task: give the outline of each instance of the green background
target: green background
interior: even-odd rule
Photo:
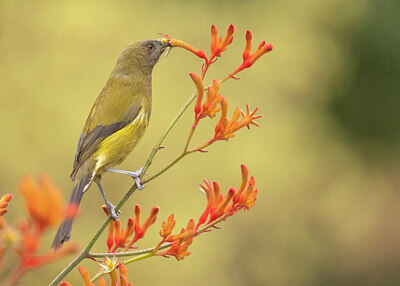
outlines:
[[[250,29],[254,35],[254,47],[263,40],[274,44],[274,51],[240,74],[240,81],[230,81],[223,85],[221,92],[229,101],[231,115],[235,107],[259,107],[261,128],[243,129],[231,140],[214,144],[206,154],[193,154],[138,193],[123,208],[122,221],[133,214],[134,203],[139,203],[146,215],[154,204],[161,207],[158,221],[137,245],[142,248],[151,247],[159,240],[157,233],[163,220],[171,213],[175,214],[178,230],[191,218],[198,219],[206,204],[205,196],[197,189],[203,179],[218,180],[225,191],[240,184],[240,164],[246,164],[255,179],[259,194],[256,206],[251,211],[237,214],[221,224],[222,228],[197,237],[190,248],[192,255],[179,262],[174,259],[154,258],[130,265],[128,279],[138,285],[400,285],[400,229],[399,162],[400,120],[399,77],[400,65],[399,2],[371,0],[241,1],[25,1],[0,0],[0,132],[1,136],[0,193],[15,192],[22,174],[48,173],[68,198],[72,183],[69,178],[79,136],[91,106],[105,83],[122,49],[130,42],[146,38],[158,38],[160,32],[186,41],[208,53],[210,40],[209,27],[214,23],[222,34],[230,23],[236,26],[235,41],[212,68],[206,80],[221,78],[241,64],[245,30]],[[142,166],[161,133],[194,89],[188,73],[199,72],[201,61],[183,50],[175,48],[167,59],[161,58],[153,73],[153,111],[149,129],[139,145],[123,164],[123,168],[135,170]],[[74,226],[72,240],[84,246],[103,220],[102,198],[93,185],[83,199],[81,214]],[[193,119],[191,106],[166,141],[150,169],[150,174],[158,170],[181,151]],[[24,275],[21,285],[47,285],[72,257]],[[116,174],[105,176],[103,185],[111,201],[117,202],[133,182],[129,179]],[[21,196],[16,195],[9,208],[8,221],[16,222],[26,216]],[[195,146],[211,138],[215,121],[206,119],[194,137]],[[75,285],[81,285],[78,271],[74,270],[66,279]],[[56,228],[44,238],[43,252],[48,250]],[[94,275],[97,264],[86,260],[83,264]],[[96,252],[105,250],[105,235],[95,247]]]

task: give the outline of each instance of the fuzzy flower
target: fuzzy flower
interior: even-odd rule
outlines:
[[[6,207],[7,207],[9,203],[13,196],[10,194],[6,194],[2,196],[0,200],[0,217],[2,217],[7,211]]]
[[[64,206],[62,198],[62,193],[60,189],[53,184],[49,176],[45,175],[41,175],[39,179],[39,184],[37,184],[31,176],[24,176],[19,185],[19,189],[25,200],[30,216],[34,222],[38,224],[41,231],[50,226],[58,225],[62,218],[64,210]]]

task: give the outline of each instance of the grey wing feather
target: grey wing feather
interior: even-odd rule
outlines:
[[[136,105],[132,107],[131,106],[130,110],[135,112],[128,112],[129,117],[128,115],[125,121],[121,122],[114,123],[110,125],[97,125],[95,128],[85,135],[83,131],[78,142],[78,146],[74,161],[73,170],[71,174],[71,179],[74,180],[78,169],[96,150],[101,142],[106,138],[116,132],[122,129],[129,124],[134,121],[140,112],[142,108],[140,105]]]

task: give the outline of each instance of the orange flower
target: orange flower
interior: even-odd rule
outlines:
[[[189,44],[181,40],[177,39],[171,39],[168,35],[160,33],[160,34],[164,36],[168,39],[170,44],[174,47],[180,47],[185,49],[191,52],[197,56],[204,59],[206,62],[207,64],[208,60],[208,59],[205,53],[205,52],[195,48]]]
[[[108,273],[110,276],[110,286],[132,286],[132,283],[127,281],[127,269],[125,265],[120,263],[114,268],[118,268],[119,272],[119,284],[118,281],[118,277],[117,270],[115,269]],[[90,282],[91,280],[89,272],[86,268],[82,267],[78,267],[81,277],[84,286],[95,286],[95,284]],[[98,284],[98,286],[107,286],[106,279],[105,281],[104,277],[100,277]],[[72,286],[69,282],[65,281],[63,281],[58,285],[63,286]]]
[[[140,221],[141,209],[139,205],[135,205],[135,216],[134,221],[135,219],[135,225],[134,227],[135,231],[135,235],[131,242],[130,242],[126,248],[129,248],[134,243],[138,240],[144,237],[144,235],[148,228],[153,224],[154,224],[157,218],[157,214],[159,213],[160,207],[156,206],[152,208],[149,215],[146,219],[142,226],[140,226]]]
[[[218,93],[220,86],[219,82],[217,80],[213,80],[213,84],[208,87],[207,94],[207,98],[203,105],[202,104],[203,97],[204,93],[204,87],[203,82],[199,74],[194,73],[190,73],[190,75],[197,88],[197,97],[194,110],[195,110],[195,119],[198,120],[207,116],[211,118],[216,116],[216,113],[222,109],[217,105],[221,102],[222,98],[221,94]]]
[[[241,65],[233,72],[226,77],[227,78],[231,78],[229,77],[236,78],[233,76],[244,69],[251,67],[261,56],[273,50],[273,45],[271,44],[266,44],[266,42],[265,41],[261,42],[256,51],[252,54],[251,55],[252,44],[252,40],[253,36],[251,31],[247,30],[245,35],[246,41],[246,45],[243,54],[243,61]]]
[[[228,28],[224,38],[222,40],[222,37],[218,38],[218,33],[217,29],[214,24],[211,27],[211,37],[212,35],[211,52],[210,60],[211,62],[214,57],[220,57],[222,52],[224,52],[231,43],[232,43],[233,39],[234,29],[235,31],[234,25],[231,24]]]
[[[164,252],[161,252],[156,255],[158,255],[166,257],[173,256],[179,261],[185,259],[183,258],[191,254],[188,250],[187,252],[188,247],[192,244],[193,240],[197,233],[193,219],[191,219],[187,225],[186,229],[182,228],[180,234],[167,237],[166,239],[162,234],[163,238],[163,242],[173,242],[170,249]],[[164,229],[164,223],[163,226]]]
[[[258,191],[259,190],[254,190],[255,182],[255,181],[254,177],[250,177],[250,179],[248,179],[248,175],[249,173],[248,169],[245,165],[241,165],[242,180],[241,184],[233,199],[233,206],[237,209],[246,208],[244,209],[248,210],[254,206],[256,202]]]
[[[224,216],[230,216],[243,208],[248,210],[255,205],[258,191],[254,190],[255,182],[254,176],[249,179],[248,178],[249,171],[245,165],[241,165],[242,180],[239,188],[236,192],[235,188],[230,188],[225,196],[222,196],[221,192],[221,188],[218,182],[213,182],[213,185],[207,180],[203,181],[206,183],[199,188],[207,195],[207,205],[205,210],[199,219],[195,229],[197,231],[201,225],[207,221],[206,226]]]
[[[166,242],[172,242],[178,240],[184,240],[188,238],[193,237],[197,234],[196,230],[194,230],[194,221],[195,220],[191,219],[188,224],[186,229],[182,228],[181,233],[178,235],[173,235],[168,237],[165,241]]]
[[[147,230],[151,225],[155,223],[160,207],[158,206],[153,207],[149,215],[146,219],[142,226],[140,226],[141,207],[139,205],[135,205],[134,211],[135,213],[135,218],[129,217],[128,220],[126,230],[122,230],[120,220],[116,221],[118,222],[111,221],[109,225],[109,229],[107,241],[108,251],[111,252],[115,252],[118,248],[123,247],[126,249],[130,248],[136,241],[144,237]],[[109,212],[105,205],[103,205],[103,209],[106,215],[109,215]],[[129,241],[129,237],[134,233],[135,231],[135,235],[131,241]]]
[[[45,175],[41,175],[39,179],[39,185],[35,183],[34,179],[29,176],[24,176],[20,183],[19,189],[25,200],[31,217],[39,226],[40,231],[49,226],[58,225],[62,218],[64,207],[62,200],[62,195],[60,189],[53,184],[49,176]]]
[[[7,207],[9,203],[13,196],[10,194],[6,194],[2,196],[0,200],[0,217],[2,217],[7,211],[6,207]]]
[[[221,107],[222,110],[220,119],[215,128],[214,140],[227,140],[230,138],[235,136],[234,133],[238,130],[246,126],[249,130],[251,124],[259,127],[259,124],[253,121],[264,116],[255,114],[258,108],[251,112],[250,111],[248,105],[245,106],[247,110],[245,114],[241,109],[237,108],[233,114],[232,118],[229,122],[227,118],[226,119],[228,107],[228,101],[222,96]],[[242,119],[238,121],[241,115]]]
[[[159,231],[160,236],[164,238],[165,239],[170,235],[172,231],[175,226],[174,214],[171,214],[168,218],[166,223],[165,220],[162,224],[162,230]]]
[[[17,251],[21,258],[20,268],[26,271],[30,269],[39,267],[43,265],[51,263],[55,260],[65,256],[78,250],[77,244],[70,244],[67,246],[56,252],[50,251],[44,254],[38,255],[37,253],[39,249],[40,245],[40,235],[41,231],[37,227],[26,222],[21,222],[19,225],[20,235],[21,233],[21,239],[20,246]]]

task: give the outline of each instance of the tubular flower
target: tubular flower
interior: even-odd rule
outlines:
[[[245,35],[246,41],[246,45],[243,54],[243,61],[241,65],[237,70],[232,73],[232,75],[237,73],[244,69],[251,67],[261,56],[273,50],[273,45],[271,44],[266,44],[266,42],[265,41],[261,42],[256,51],[252,54],[251,55],[252,43],[252,38],[253,36],[251,31],[247,30]]]
[[[0,200],[0,217],[2,217],[7,211],[6,207],[7,207],[9,203],[13,196],[10,194],[6,194],[2,196]]]
[[[172,242],[178,240],[184,240],[191,237],[195,236],[197,233],[195,229],[194,231],[194,225],[195,227],[194,221],[195,220],[191,219],[188,224],[186,229],[182,228],[182,229],[179,235],[173,235],[168,237],[165,241],[168,242]]]
[[[207,221],[206,225],[208,225],[220,218],[224,216],[228,217],[232,215],[243,208],[248,210],[255,205],[258,191],[254,190],[255,182],[254,176],[249,178],[249,173],[248,169],[245,165],[241,165],[241,170],[242,178],[241,183],[238,189],[230,188],[224,197],[221,193],[221,188],[217,181],[212,184],[207,180],[203,181],[206,183],[199,188],[207,195],[207,206],[201,217],[200,217],[195,229],[197,231],[199,227]]]
[[[121,247],[125,247],[125,244],[129,241],[129,237],[133,234],[134,226],[134,222],[133,218],[129,217],[127,222],[127,226],[125,230],[121,230],[121,222],[119,219],[115,224],[115,232],[114,241],[115,241],[114,252],[117,248]]]
[[[169,41],[170,44],[174,47],[180,47],[185,49],[191,52],[197,56],[203,59],[207,62],[208,62],[208,59],[205,53],[205,52],[195,48],[189,44],[181,40],[177,39],[171,39],[168,35],[164,34],[160,34],[166,37]]]
[[[64,210],[64,203],[63,205],[61,190],[53,184],[49,176],[45,175],[41,175],[39,179],[39,184],[36,184],[32,177],[26,176],[20,181],[19,189],[25,200],[28,208],[29,213],[34,222],[38,224],[41,231],[49,226],[57,225],[61,221]]]
[[[213,84],[208,87],[207,94],[207,98],[202,106],[202,102],[204,93],[204,87],[203,82],[199,74],[194,73],[190,73],[190,75],[197,88],[197,96],[194,110],[195,112],[195,119],[198,120],[207,116],[211,118],[216,116],[216,113],[222,109],[217,105],[221,102],[222,98],[221,94],[218,93],[220,86],[219,80],[213,80]]]
[[[174,228],[176,223],[174,219],[174,214],[171,214],[168,218],[166,222],[164,221],[162,224],[162,231],[161,229],[159,233],[162,238],[166,239],[172,232],[173,228]]]
[[[134,228],[134,219],[130,217],[129,216],[127,223],[126,229],[125,230],[121,229],[121,221],[119,220],[116,222],[112,220],[110,221],[108,234],[107,241],[108,252],[115,252],[118,248],[123,247],[125,247],[129,240],[129,237],[133,234]],[[106,215],[108,217],[110,213],[106,205],[103,205],[102,208]],[[113,245],[115,247],[112,249]]]
[[[224,52],[231,43],[232,43],[233,39],[233,35],[235,30],[234,25],[231,24],[228,28],[224,38],[222,40],[222,37],[218,38],[218,33],[217,29],[214,24],[211,27],[211,37],[212,35],[211,52],[210,61],[215,57],[220,57],[222,52]]]
[[[222,110],[220,119],[215,128],[215,134],[213,140],[227,140],[235,136],[234,133],[238,130],[246,126],[250,130],[250,125],[254,125],[259,127],[259,124],[253,121],[264,116],[260,115],[255,115],[258,108],[251,112],[247,104],[246,107],[247,110],[245,114],[241,109],[237,108],[236,109],[230,121],[226,118],[228,107],[228,103],[226,99],[222,96],[221,107]],[[242,116],[242,119],[238,119]]]
[[[127,281],[127,269],[125,265],[120,263],[114,269],[108,273],[110,276],[110,286],[132,286],[132,283]],[[95,284],[91,282],[90,274],[89,273],[87,269],[83,267],[78,267],[81,277],[84,286],[95,286]],[[98,284],[98,286],[107,286],[106,279],[105,281],[104,277],[100,277]],[[63,286],[71,286],[73,285],[66,281],[63,281],[58,285]],[[117,267],[119,271],[119,280],[118,277],[117,268],[116,270]]]
[[[136,241],[144,237],[145,233],[150,226],[155,223],[160,207],[158,206],[153,207],[149,215],[146,219],[142,226],[140,226],[141,207],[139,205],[135,205],[134,211],[135,213],[135,218],[129,217],[128,219],[127,226],[125,230],[121,230],[121,223],[119,219],[117,222],[113,221],[110,222],[109,227],[107,242],[108,252],[115,252],[118,248],[123,247],[126,249],[130,248]],[[109,212],[106,206],[104,204],[102,207],[104,212],[108,217]],[[135,231],[135,235],[131,241],[129,241],[130,238]]]
[[[154,206],[151,210],[149,215],[146,219],[142,226],[140,226],[140,221],[141,209],[139,205],[135,205],[135,210],[134,227],[135,235],[134,237],[129,243],[126,247],[126,249],[131,247],[136,241],[144,237],[145,233],[150,226],[155,223],[156,219],[157,219],[157,215],[160,209],[160,207],[158,206]]]
[[[191,254],[188,250],[187,252],[188,247],[192,244],[193,238],[197,233],[193,219],[191,219],[188,224],[186,229],[182,228],[181,233],[177,235],[169,236],[166,240],[164,236],[164,242],[173,242],[170,249],[164,252],[161,252],[157,254],[165,257],[174,256],[178,261],[183,259]]]

